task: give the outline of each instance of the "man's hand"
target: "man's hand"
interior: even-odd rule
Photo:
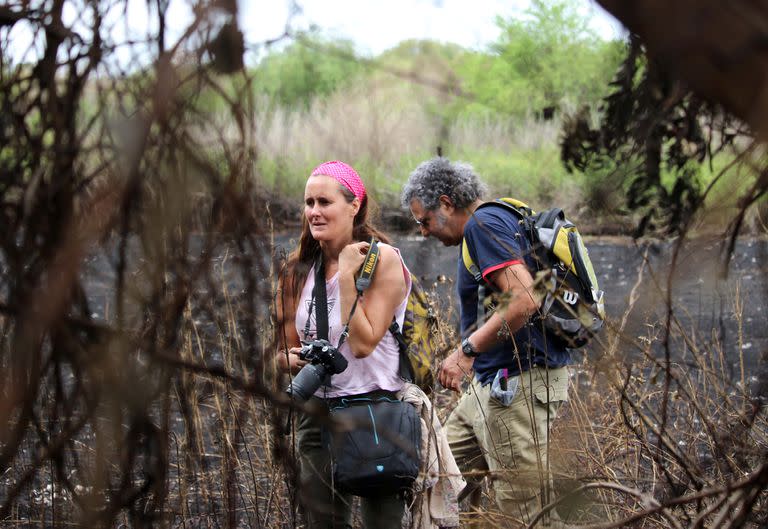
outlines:
[[[442,386],[446,388],[457,392],[461,391],[461,386],[463,378],[471,373],[473,367],[474,359],[463,354],[460,346],[444,360],[441,364],[438,378]]]

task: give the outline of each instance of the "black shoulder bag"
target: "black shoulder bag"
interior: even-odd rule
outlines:
[[[393,393],[378,391],[367,394],[346,396],[328,400],[332,427],[323,430],[323,437],[331,453],[333,474],[333,485],[341,491],[355,495],[367,497],[393,494],[410,488],[418,475],[420,463],[421,424],[414,405],[396,399]],[[370,286],[379,254],[378,243],[373,239],[356,283],[357,295],[340,340],[339,347],[346,337],[351,319],[360,296]],[[318,315],[327,309],[324,305],[326,296],[319,292],[316,298]],[[321,281],[323,291],[325,285],[323,277]]]

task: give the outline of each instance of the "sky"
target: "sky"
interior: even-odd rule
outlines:
[[[528,6],[527,0],[298,0],[302,13],[294,19],[293,29],[303,29],[313,23],[332,35],[352,39],[356,44],[359,51],[375,55],[408,39],[428,39],[459,44],[465,47],[480,48],[497,38],[499,32],[495,24],[495,16],[509,17],[521,15]],[[247,0],[241,4],[241,27],[252,40],[258,40],[258,36],[268,35],[277,36],[283,31],[288,12],[287,2],[276,1],[265,8],[261,2]],[[589,13],[593,27],[603,38],[612,38],[621,35],[621,25],[591,0],[577,0],[585,13]]]
[[[265,0],[238,0],[240,26],[257,57],[264,51],[258,44],[278,37],[284,33],[288,20],[292,31],[306,30],[314,25],[320,28],[328,36],[351,39],[360,53],[376,55],[406,39],[426,39],[455,43],[468,48],[482,49],[500,34],[494,20],[499,16],[506,18],[522,16],[530,0]],[[111,40],[120,42],[128,35],[135,39],[154,31],[148,24],[155,19],[148,12],[149,6],[156,3],[145,0],[127,0],[127,10],[123,10],[120,4],[114,3],[115,7],[106,18],[113,27]],[[592,0],[573,0],[580,3],[582,11],[590,17],[592,27],[600,35],[607,39],[619,36],[622,32],[620,24],[607,14]],[[189,0],[169,0],[167,19],[169,40],[177,38],[188,25],[192,17]],[[12,30],[10,41],[13,55],[18,60],[30,46],[31,34],[22,24],[17,24]],[[65,4],[65,21],[79,16],[72,1]]]

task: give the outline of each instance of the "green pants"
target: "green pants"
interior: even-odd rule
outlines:
[[[555,369],[535,368],[517,377],[517,392],[507,406],[491,395],[491,383],[481,387],[475,379],[457,404],[446,424],[447,435],[454,457],[469,486],[483,479],[486,474],[490,476],[498,506],[505,515],[525,523],[549,500],[551,484],[548,465],[549,431],[561,403],[567,399],[568,383],[568,368],[564,367]],[[510,378],[510,387],[516,382]]]
[[[301,413],[298,420],[298,445],[300,464],[300,481],[298,495],[305,512],[309,528],[341,528],[352,527],[352,504],[353,496],[333,490],[331,486],[331,471],[330,452],[322,443],[320,426],[315,423],[309,415]],[[373,498],[361,498],[361,510],[363,527],[367,529],[400,529],[406,503],[401,493]]]

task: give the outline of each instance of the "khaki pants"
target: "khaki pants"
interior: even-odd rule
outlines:
[[[567,367],[552,369],[536,367],[518,377],[511,377],[509,387],[513,386],[515,378],[519,378],[516,395],[507,406],[491,396],[491,383],[481,387],[474,379],[446,423],[447,436],[455,459],[470,487],[482,480],[485,475],[490,476],[499,508],[511,521],[526,523],[550,500],[551,481],[548,464],[549,430],[561,403],[567,399],[569,377]],[[477,496],[472,506],[477,508]]]

